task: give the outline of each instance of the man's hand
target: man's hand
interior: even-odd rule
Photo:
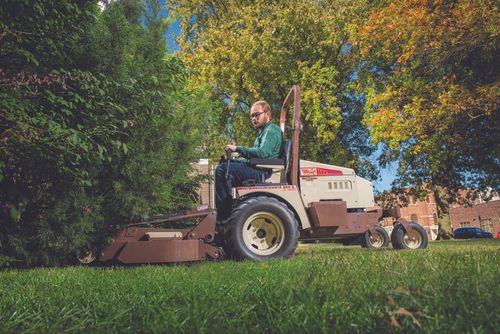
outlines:
[[[232,152],[235,152],[236,151],[236,147],[238,146],[234,145],[228,144],[230,145],[227,145],[225,149],[226,151],[229,150]]]

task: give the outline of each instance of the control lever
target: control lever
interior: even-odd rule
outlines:
[[[232,151],[229,149],[227,149],[226,152],[226,160],[227,166],[226,164],[225,175],[227,181],[229,174],[229,170],[231,155]]]

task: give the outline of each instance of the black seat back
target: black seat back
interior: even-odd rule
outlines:
[[[288,169],[288,166],[290,161],[292,146],[292,141],[289,139],[284,139],[281,146],[280,154],[280,158],[285,160],[284,161],[285,169]]]
[[[280,158],[284,159],[284,167],[285,169],[284,171],[286,178],[288,184],[290,182],[289,171],[291,162],[292,140],[288,139],[284,139],[282,143],[281,151],[280,154]]]

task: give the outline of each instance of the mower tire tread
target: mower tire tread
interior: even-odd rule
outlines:
[[[413,235],[416,241],[410,242],[406,241],[408,233],[405,230],[404,226],[401,224],[396,224],[392,232],[391,237],[391,242],[394,249],[425,249],[428,245],[428,237],[426,232],[424,228],[420,225],[416,223],[410,223],[411,227],[413,231]]]
[[[299,233],[299,225],[294,214],[286,204],[273,197],[263,196],[258,196],[242,200],[233,210],[227,224],[224,236],[225,243],[224,247],[229,257],[238,260],[248,259],[250,260],[265,261],[274,258],[289,258],[293,255],[298,245]],[[259,254],[250,249],[245,242],[243,237],[245,224],[249,225],[247,221],[253,215],[260,213],[270,215],[277,218],[278,224],[282,224],[283,237],[282,245],[274,251],[271,250],[269,254]]]
[[[361,244],[362,248],[366,248],[377,249],[384,248],[388,247],[388,246],[390,242],[390,238],[387,232],[384,228],[379,226],[375,226],[373,230],[378,235],[375,237],[381,237],[382,239],[383,240],[376,239],[374,243],[371,235],[369,231],[365,232],[365,234],[363,235]]]

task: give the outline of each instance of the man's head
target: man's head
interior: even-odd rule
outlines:
[[[270,119],[271,115],[271,108],[269,104],[265,101],[261,100],[254,103],[251,108],[250,113],[251,120],[253,125],[258,129],[259,129],[265,126]]]

